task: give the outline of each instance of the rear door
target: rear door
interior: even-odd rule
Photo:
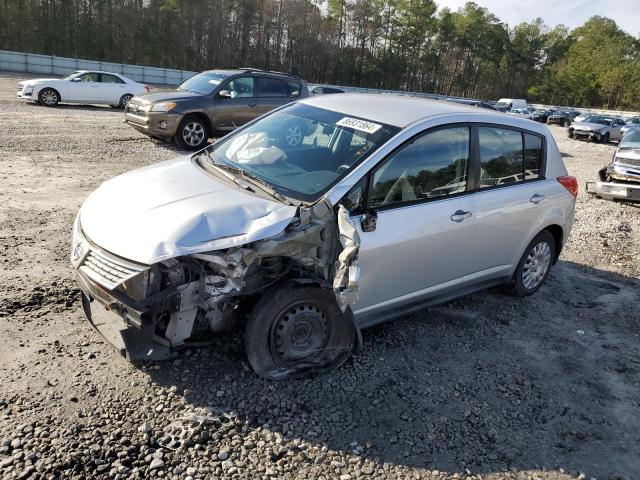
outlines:
[[[367,229],[360,216],[353,216],[360,236],[358,259],[361,271],[359,299],[354,306],[355,314],[365,317],[400,305],[417,301],[460,286],[469,254],[467,246],[470,237],[468,212],[463,211],[463,198],[467,193],[467,174],[469,166],[470,128],[465,126],[438,128],[418,135],[398,149],[369,173],[367,201],[362,211],[373,212],[378,216],[374,229]],[[367,219],[374,215],[367,212]]]
[[[102,102],[109,105],[118,105],[121,97],[126,93],[126,84],[117,76],[105,73],[101,73],[100,78],[100,87],[99,92]]]
[[[473,212],[473,227],[467,247],[470,254],[465,266],[465,284],[476,283],[500,277],[509,277],[515,269],[532,232],[540,225],[552,193],[547,180],[542,176],[544,140],[542,136],[506,127],[489,125],[474,127],[474,135],[477,139],[476,181],[477,191],[464,200],[469,203],[464,207]]]
[[[268,77],[256,77],[256,87],[258,104],[256,108],[260,114],[265,113],[284,104],[289,102],[288,97],[288,90],[284,81],[278,78]]]

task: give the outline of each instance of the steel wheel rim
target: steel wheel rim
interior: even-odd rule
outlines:
[[[203,142],[204,138],[204,128],[200,123],[196,122],[189,122],[183,129],[183,138],[186,143],[191,146],[197,146]]]
[[[324,349],[328,342],[330,328],[326,312],[311,303],[301,303],[285,309],[273,324],[271,331],[271,344],[274,360],[281,365],[294,364],[311,358],[318,352]]]
[[[296,125],[292,125],[287,129],[286,140],[287,144],[291,146],[296,146],[300,144],[302,137],[302,133],[300,127]]]
[[[531,249],[524,263],[521,277],[524,287],[530,290],[537,288],[540,285],[548,271],[551,261],[551,248],[547,242],[540,242]]]
[[[50,90],[46,90],[46,91],[42,93],[42,101],[47,105],[53,105],[57,102],[57,98],[58,98],[56,93]]]

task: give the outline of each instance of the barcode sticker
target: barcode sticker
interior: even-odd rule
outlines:
[[[351,117],[344,117],[336,123],[337,126],[341,126],[346,128],[350,128],[365,132],[370,134],[374,133],[382,127],[382,125]]]

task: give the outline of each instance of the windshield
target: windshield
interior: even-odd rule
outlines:
[[[181,84],[178,89],[187,91],[203,95],[211,94],[217,86],[229,76],[228,74],[217,72],[203,72],[192,77]]]
[[[585,122],[589,123],[593,123],[605,125],[610,125],[612,121],[612,118],[605,117],[594,115],[593,115],[586,118]]]
[[[247,177],[254,177],[274,188],[277,192],[289,197],[305,201],[314,201],[360,162],[397,133],[399,128],[303,104],[292,104],[265,117],[249,127],[227,137],[210,147],[209,158],[212,163],[241,170]]]
[[[640,130],[633,130],[625,135],[622,139],[619,145],[620,148],[640,148]]]

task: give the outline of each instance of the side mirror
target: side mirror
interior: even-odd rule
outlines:
[[[74,78],[70,80],[73,82],[79,82],[81,81],[80,77],[74,77]]]
[[[377,222],[377,212],[371,211],[366,213],[361,216],[361,225],[363,232],[371,232],[376,230]]]
[[[218,94],[219,97],[222,98],[231,98],[231,93],[230,91],[225,89],[226,90],[220,90]]]

